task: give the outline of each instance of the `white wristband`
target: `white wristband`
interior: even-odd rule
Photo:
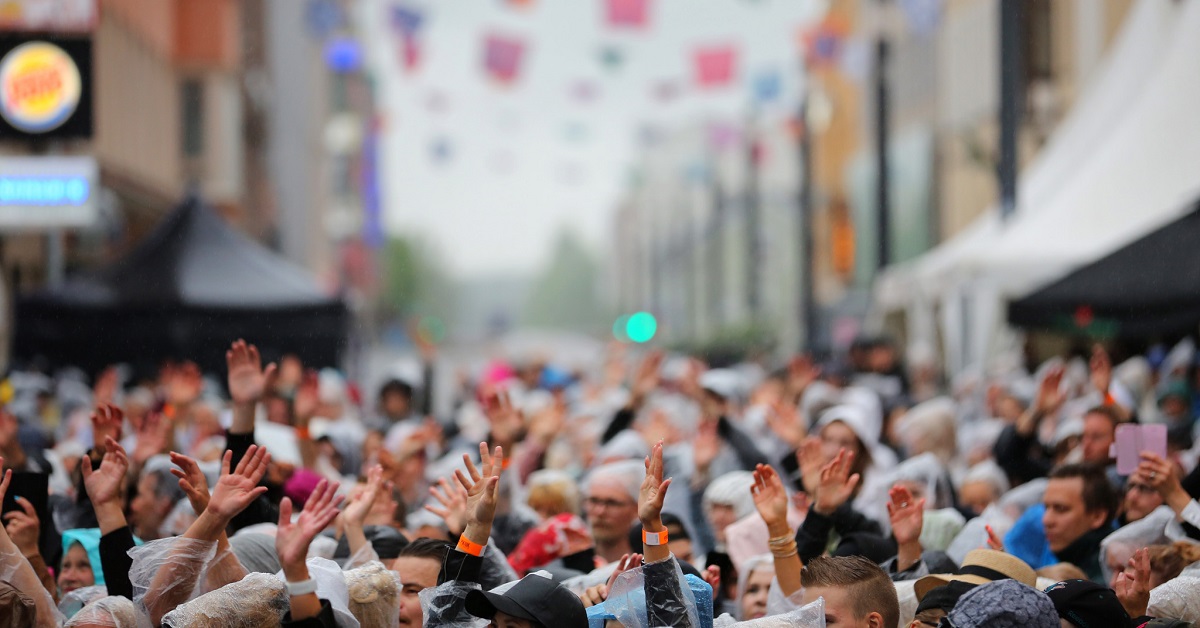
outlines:
[[[316,593],[317,589],[317,584],[315,580],[310,578],[299,582],[286,582],[286,586],[289,596],[293,597],[300,596],[312,593]]]

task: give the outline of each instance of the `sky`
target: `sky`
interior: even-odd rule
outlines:
[[[798,32],[818,20],[825,8],[823,0],[650,0],[649,24],[642,30],[611,30],[605,22],[605,0],[529,0],[527,9],[515,8],[505,0],[367,0],[360,4],[383,127],[380,166],[385,229],[390,233],[418,234],[442,254],[448,270],[459,277],[532,272],[544,264],[558,232],[572,228],[598,253],[611,249],[612,218],[637,162],[641,131],[649,125],[661,130],[716,120],[743,120],[755,74],[776,70],[782,78],[781,107],[795,102],[800,89]],[[739,49],[739,76],[729,88],[702,90],[693,85],[691,54],[696,47],[734,43]],[[483,71],[483,42],[488,33],[516,37],[526,42],[520,78],[511,85],[499,85]],[[388,24],[391,5],[419,8],[426,17],[419,35],[422,62],[414,72],[402,68],[400,37]],[[665,82],[679,85],[679,95],[666,103],[657,98],[655,87]],[[624,62],[612,68],[600,61],[603,49],[620,50]],[[577,97],[579,84],[592,85],[594,98],[586,102]]]

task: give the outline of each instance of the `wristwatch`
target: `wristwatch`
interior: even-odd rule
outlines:
[[[297,582],[285,582],[288,594],[293,597],[300,596],[312,593],[316,593],[317,589],[317,582],[312,578]]]

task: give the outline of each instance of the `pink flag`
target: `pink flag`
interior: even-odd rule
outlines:
[[[649,0],[605,0],[607,20],[610,27],[625,28],[644,28],[647,23],[649,4]]]
[[[414,38],[405,36],[401,38],[400,45],[400,55],[403,67],[406,71],[410,73],[416,70],[419,66],[421,59],[421,48],[418,40]]]
[[[524,42],[515,38],[503,35],[491,34],[486,37],[485,44],[485,67],[489,75],[500,83],[507,84],[515,82],[519,75],[525,47]]]
[[[720,87],[730,84],[735,79],[737,60],[737,50],[733,45],[724,45],[701,47],[694,52],[694,59],[695,81],[698,86],[707,88]]]

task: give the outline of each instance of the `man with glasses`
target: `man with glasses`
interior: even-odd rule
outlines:
[[[637,517],[638,495],[645,472],[643,462],[635,460],[612,463],[596,468],[587,477],[584,488],[584,510],[595,544],[595,554],[606,562],[620,561],[622,555],[631,553],[635,550],[629,545],[629,529]]]
[[[1164,499],[1157,489],[1133,476],[1127,481],[1122,504],[1122,513],[1117,520],[1120,526],[1142,519],[1164,503]]]

